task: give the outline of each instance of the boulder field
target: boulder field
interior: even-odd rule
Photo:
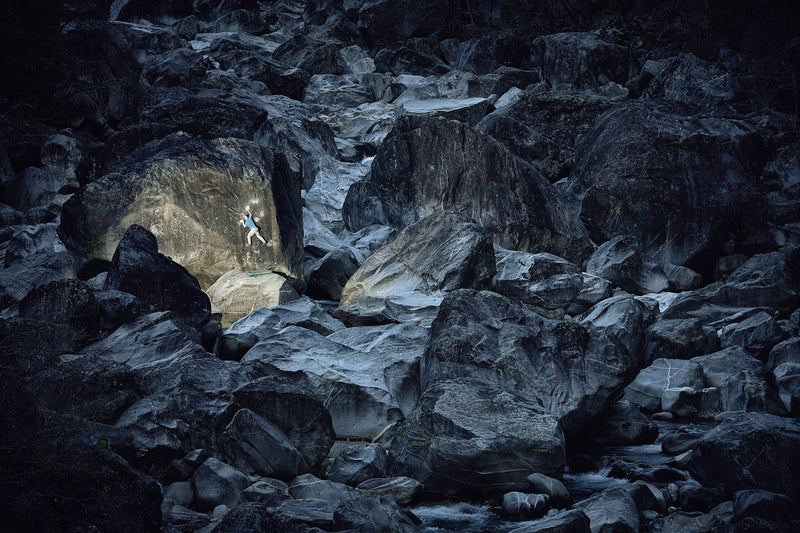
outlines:
[[[283,531],[740,532],[800,530],[800,152],[800,12],[780,2],[513,2],[509,0],[314,0],[193,0],[93,2],[10,2],[0,20],[4,80],[0,98],[0,520],[4,531],[228,532]]]

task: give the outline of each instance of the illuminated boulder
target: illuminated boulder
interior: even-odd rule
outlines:
[[[300,181],[289,169],[284,157],[245,140],[232,138],[204,140],[181,132],[147,144],[134,152],[113,170],[80,191],[65,204],[60,230],[67,246],[88,260],[96,258],[109,260],[126,229],[133,224],[141,225],[157,236],[160,252],[187,268],[205,288],[230,269],[254,271],[270,270],[298,278],[302,276],[302,219],[300,203]],[[251,210],[264,242],[254,236],[248,241],[250,230],[244,227],[242,219],[247,209]]]

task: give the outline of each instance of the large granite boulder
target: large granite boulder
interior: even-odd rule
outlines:
[[[501,144],[487,135],[475,131],[461,123],[438,118],[422,117],[401,117],[373,160],[370,177],[350,187],[343,213],[345,222],[352,231],[373,223],[389,224],[401,228],[437,211],[454,210],[468,215],[486,228],[497,243],[506,248],[537,252],[549,252],[577,263],[582,261],[590,252],[592,247],[580,222],[562,204],[552,186],[532,167],[514,156]],[[363,215],[367,208],[374,214],[375,220],[365,219]]]
[[[365,531],[372,530],[396,533],[418,533],[420,529],[416,517],[406,511],[390,498],[380,498],[364,494],[359,494],[339,504],[334,511],[333,520],[333,526],[335,530],[344,531],[348,530],[357,531]]]
[[[448,61],[452,68],[469,72],[479,75],[490,74],[502,65],[506,68],[522,67],[527,61],[529,54],[528,42],[514,31],[488,32],[480,37],[456,43],[447,42],[447,47],[452,50],[447,56]]]
[[[696,444],[688,459],[687,467],[692,476],[705,486],[718,487],[730,496],[738,490],[759,489],[785,494],[796,501],[800,495],[800,483],[793,473],[798,471],[800,458],[796,452],[800,439],[800,422],[795,419],[757,413],[731,413],[721,423],[704,435]]]
[[[386,474],[388,465],[388,454],[382,445],[373,443],[347,446],[341,450],[327,470],[328,479],[349,485],[356,486],[369,479],[382,477]]]
[[[228,463],[246,473],[288,480],[308,471],[308,467],[302,455],[277,426],[248,409],[241,409],[234,416],[221,436],[221,444]]]
[[[400,427],[391,445],[396,473],[422,481],[426,493],[451,497],[479,498],[528,489],[527,476],[535,471],[554,477],[561,477],[565,463],[564,438],[556,418],[533,404],[516,399],[513,395],[495,386],[476,380],[441,379],[427,389],[409,418]]]
[[[291,380],[274,376],[246,379],[244,384],[232,392],[238,405],[253,412],[257,416],[279,428],[288,439],[292,446],[298,450],[304,462],[312,469],[316,468],[326,459],[333,444],[335,435],[329,412],[325,405],[309,390],[299,386]],[[244,373],[248,374],[249,370],[245,368]]]
[[[376,46],[383,44],[392,44],[413,37],[423,36],[448,37],[454,33],[457,27],[457,18],[453,15],[459,11],[459,4],[451,0],[438,0],[423,2],[415,0],[401,4],[387,0],[378,0],[362,4],[358,10],[358,27],[369,45]]]
[[[736,78],[721,65],[703,60],[690,53],[683,53],[664,60],[648,62],[643,69],[644,81],[648,84],[642,94],[643,98],[661,99],[674,101],[705,108],[732,103],[739,88]]]
[[[767,313],[762,311],[745,318],[740,322],[736,322],[725,325],[718,333],[721,347],[740,346],[752,355],[762,360],[766,360],[772,348],[786,338],[786,333],[774,318]]]
[[[255,136],[256,141],[262,146],[284,155],[291,170],[303,174],[303,188],[307,190],[312,188],[315,172],[308,172],[308,169],[316,170],[316,160],[330,156],[337,158],[339,153],[332,129],[310,106],[282,95],[274,95],[262,98],[264,107],[269,114],[269,120],[264,123]]]
[[[63,243],[54,230],[53,225],[39,225],[35,226],[17,226],[6,244],[5,256],[0,273],[0,308],[7,308],[14,305],[21,300],[35,288],[53,281],[77,278],[80,267],[79,261],[67,251]]]
[[[194,2],[190,0],[170,0],[154,5],[148,2],[141,0],[120,0],[113,3],[110,9],[110,20],[127,21],[137,21],[143,19],[154,23],[161,22],[168,22],[172,20],[194,14],[195,10]]]
[[[619,400],[608,411],[603,413],[596,421],[591,423],[581,437],[584,446],[594,447],[623,446],[642,444],[652,444],[659,435],[659,428],[650,418],[643,414],[636,405],[626,400]]]
[[[779,531],[788,531],[800,528],[800,507],[797,502],[785,495],[769,491],[757,489],[743,490],[735,492],[733,500],[733,513],[734,519],[738,526],[745,530],[749,525],[754,529],[762,527]]]
[[[211,356],[199,344],[199,335],[197,330],[189,327],[170,312],[160,311],[141,315],[134,320],[119,327],[111,334],[81,350],[83,354],[102,358],[126,365],[133,370],[139,393],[144,394],[152,394],[176,390],[180,388],[177,381],[183,365],[190,366],[192,361],[197,362],[197,371],[202,371],[204,361],[222,363]]]
[[[532,306],[541,314],[549,318],[562,318],[566,313],[576,315],[586,311],[600,301],[611,296],[611,282],[579,271],[579,267],[559,257],[545,253],[532,254],[525,252],[504,250],[495,246],[497,261],[497,273],[491,282],[494,291]]]
[[[103,335],[118,324],[109,324],[103,315],[103,310],[94,293],[84,281],[71,279],[64,279],[50,282],[35,288],[19,302],[18,311],[20,317],[67,325],[73,330],[76,347],[81,347],[100,339]]]
[[[507,146],[512,153],[530,163],[551,183],[569,175],[577,143],[600,116],[613,105],[609,99],[590,92],[550,92],[527,90],[520,93],[516,101],[489,114],[476,125],[476,129],[492,136]]]
[[[21,469],[19,464],[15,464],[15,475],[6,497],[13,510],[4,524],[9,530],[65,530],[85,528],[132,533],[138,531],[159,531],[162,525],[160,506],[162,499],[160,486],[152,477],[134,468],[116,452],[103,444],[96,438],[90,442],[74,436],[53,442],[39,443],[25,459],[36,463],[36,469]]]
[[[787,412],[796,417],[800,411],[800,337],[796,336],[780,343],[773,348],[770,354],[767,366],[774,376],[779,396]]]
[[[453,212],[444,212],[431,215],[412,224],[399,233],[395,240],[371,254],[347,282],[342,290],[340,301],[343,305],[365,296],[384,297],[415,291],[425,294],[431,294],[463,288],[487,288],[495,271],[494,251],[488,233],[468,217]]]
[[[577,509],[573,509],[549,516],[528,525],[524,525],[513,530],[514,533],[582,533],[591,532],[590,525],[590,518],[582,511]]]
[[[397,105],[397,116],[409,115],[414,116],[436,116],[459,121],[473,126],[487,115],[492,105],[487,98],[473,97],[471,98],[431,98],[420,100],[407,100]]]
[[[192,485],[195,495],[195,504],[202,511],[210,512],[219,505],[223,504],[233,508],[242,501],[242,492],[252,483],[247,475],[234,467],[213,457],[209,457],[194,472],[192,478]]]
[[[192,86],[197,84],[205,78],[207,66],[210,66],[200,53],[188,48],[178,48],[149,58],[143,69],[142,76],[152,86],[172,87],[177,86]]]
[[[121,236],[133,222],[146,227],[157,235],[162,252],[185,266],[206,287],[231,268],[258,270],[269,268],[294,277],[302,277],[302,228],[299,181],[289,169],[284,157],[259,147],[251,141],[235,139],[217,139],[209,141],[178,133],[148,144],[133,153],[111,173],[83,188],[65,204],[60,230],[68,243],[88,258],[110,259]],[[264,237],[273,243],[268,246],[255,239],[248,246],[242,217],[249,208]]]
[[[345,327],[343,323],[330,316],[324,309],[308,298],[304,297],[293,301],[268,308],[260,307],[244,317],[239,319],[224,330],[217,343],[216,352],[221,359],[239,361],[248,350],[260,340],[270,336],[289,325],[295,325],[307,328],[324,335],[328,335],[337,330]]]
[[[699,363],[693,361],[670,359],[656,359],[648,367],[643,369],[625,389],[625,399],[651,412],[661,410],[662,402],[662,396],[665,390],[686,387],[696,390],[702,390],[705,385],[705,380],[702,367]]]
[[[719,344],[716,332],[711,326],[704,327],[700,319],[696,318],[676,319],[666,319],[658,318],[647,331],[645,342],[645,350],[646,360],[651,362],[658,358],[671,359],[683,359],[697,356],[714,351]]]
[[[569,434],[576,432],[606,408],[641,365],[640,344],[642,334],[630,336],[632,331],[641,331],[653,317],[645,305],[631,298],[617,299],[586,317],[582,322],[548,320],[531,309],[494,293],[460,290],[446,296],[431,329],[431,335],[420,370],[423,389],[432,386],[440,380],[464,378],[489,383],[557,418],[562,429]],[[527,378],[534,375],[542,377],[534,380]]]
[[[307,284],[305,292],[308,296],[316,299],[338,301],[342,297],[342,292],[348,281],[357,271],[359,267],[358,259],[349,247],[343,246],[330,251],[306,267],[306,278]]]
[[[47,207],[56,202],[63,203],[63,199],[59,200],[59,192],[69,192],[71,184],[68,178],[46,169],[35,167],[30,167],[23,172],[10,179],[6,187],[4,199],[12,206],[22,211],[41,206]]]
[[[428,329],[436,316],[443,297],[441,294],[433,295],[413,291],[403,294],[384,297],[373,297],[367,296],[359,298],[347,304],[341,305],[332,312],[333,316],[341,321],[349,327],[358,326],[368,326],[411,323]]]
[[[586,267],[587,273],[609,280],[617,286],[628,292],[635,294],[657,293],[666,290],[669,286],[669,282],[665,273],[659,265],[650,262],[642,255],[642,245],[635,237],[625,236],[617,236],[602,244],[592,255],[587,262]]]
[[[760,172],[766,157],[764,140],[755,126],[745,119],[711,114],[695,117],[681,113],[671,107],[647,105],[640,102],[621,105],[606,112],[584,136],[576,152],[575,165],[565,187],[565,193],[582,218],[595,242],[603,242],[620,235],[631,235],[644,244],[644,253],[657,263],[687,266],[707,275],[713,270],[714,261],[723,249],[725,233],[747,206],[747,187]]]
[[[605,490],[575,504],[574,508],[583,511],[589,519],[592,528],[591,532],[610,531],[633,533],[639,531],[640,524],[639,513],[636,503],[625,488],[612,488]]]
[[[614,43],[605,41],[595,33],[570,32],[539,36],[531,44],[531,63],[540,70],[542,78],[554,89],[585,88],[595,88],[611,81],[624,85],[634,73],[638,73],[638,64],[630,49]]]
[[[105,285],[105,289],[127,292],[136,296],[144,312],[169,310],[188,325],[195,327],[201,327],[210,320],[210,302],[208,296],[202,291],[198,282],[186,269],[159,252],[156,237],[144,227],[134,224],[123,235],[113,256]]]
[[[272,55],[274,59],[291,67],[295,67],[307,72],[312,75],[325,74],[339,75],[343,73],[345,67],[338,53],[338,48],[335,43],[317,41],[308,38],[301,34],[295,34],[292,38],[283,43],[275,49]]]
[[[31,377],[25,384],[29,389],[36,392],[35,404],[40,408],[105,424],[114,424],[123,412],[139,399],[133,374],[126,365],[109,360],[81,354],[64,354],[53,361],[45,368]]]
[[[732,347],[707,355],[693,358],[689,361],[701,365],[707,387],[716,387],[720,393],[720,408],[724,411],[743,411],[769,413],[779,415],[785,414],[778,398],[766,365],[739,347]]]
[[[289,326],[255,344],[240,361],[253,367],[252,377],[276,375],[285,377],[312,391],[328,408],[336,435],[342,437],[374,438],[395,422],[404,418],[413,407],[419,394],[418,365],[427,335],[424,329],[409,324],[369,328],[353,328],[360,339],[364,335],[369,336],[369,341],[338,340],[341,335],[351,336],[350,329],[340,330],[327,338],[313,331],[295,326]]]
[[[312,213],[327,227],[337,231],[343,229],[342,209],[350,186],[363,178],[368,172],[372,158],[360,159],[359,151],[364,149],[357,141],[352,151],[356,152],[353,162],[340,160],[336,157],[326,154],[313,157],[308,157],[303,160],[303,170],[305,191],[304,200],[305,209]],[[345,145],[343,152],[347,150]]]

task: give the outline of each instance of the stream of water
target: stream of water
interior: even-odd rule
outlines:
[[[619,462],[657,468],[672,458],[662,453],[661,442],[665,436],[678,430],[683,424],[672,422],[657,422],[659,429],[659,436],[654,444],[610,447],[596,450],[589,459],[589,464],[598,465],[595,469],[576,471],[568,468],[563,477],[563,481],[574,501],[579,501],[593,494],[609,488],[628,484],[629,480],[609,477],[613,465]],[[521,527],[535,523],[541,519],[526,521],[512,521],[499,514],[499,509],[489,503],[437,502],[435,503],[421,503],[410,510],[421,520],[423,533],[462,532],[508,532]],[[698,424],[692,424],[694,429],[698,429]]]

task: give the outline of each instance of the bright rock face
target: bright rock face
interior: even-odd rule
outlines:
[[[83,189],[68,202],[64,209],[61,228],[70,244],[90,258],[109,259],[126,228],[135,222],[150,230],[157,238],[161,252],[184,266],[206,287],[232,267],[249,270],[271,269],[295,277],[301,277],[302,216],[300,211],[299,182],[289,170],[283,157],[261,148],[252,142],[236,139],[203,140],[183,134],[176,134],[146,145],[110,173]],[[247,245],[247,230],[240,221],[248,208],[252,211],[261,235],[272,244],[263,244],[253,236],[251,245]]]

